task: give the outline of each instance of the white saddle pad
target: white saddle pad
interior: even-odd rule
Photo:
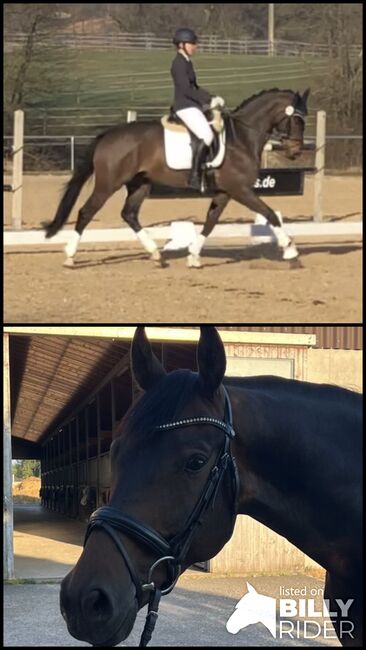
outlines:
[[[190,136],[188,132],[177,132],[170,130],[164,128],[165,155],[167,166],[172,169],[179,170],[187,170],[191,168],[192,164],[192,150],[190,142]],[[219,151],[215,158],[210,162],[206,163],[206,168],[217,168],[222,164],[225,153],[225,129],[219,135]]]

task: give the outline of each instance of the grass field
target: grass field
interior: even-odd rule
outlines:
[[[93,126],[125,120],[127,109],[136,109],[140,115],[149,117],[163,112],[172,103],[173,91],[170,69],[175,51],[110,49],[106,50],[55,50],[40,50],[28,72],[28,80],[25,90],[28,132],[45,132],[49,134],[80,133],[93,133]],[[315,91],[325,83],[327,72],[327,63],[325,59],[290,57],[270,57],[262,56],[197,53],[194,60],[199,85],[213,94],[223,95],[228,106],[233,108],[246,98],[263,89],[277,87],[303,91],[309,85],[313,92],[309,107],[317,109]],[[10,93],[12,80],[18,66],[16,52],[5,56],[5,94]],[[310,115],[310,129],[312,120]]]

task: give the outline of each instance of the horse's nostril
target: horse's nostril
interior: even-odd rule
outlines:
[[[85,616],[90,616],[108,618],[113,614],[113,608],[110,600],[104,590],[100,589],[92,589],[87,595],[84,599],[82,608]]]

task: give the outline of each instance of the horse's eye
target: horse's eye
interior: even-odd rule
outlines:
[[[197,472],[201,470],[207,462],[208,458],[200,454],[197,454],[191,457],[190,457],[185,466],[185,470],[186,470],[190,472]]]

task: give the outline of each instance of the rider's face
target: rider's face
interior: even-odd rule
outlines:
[[[185,46],[186,51],[189,56],[192,56],[195,52],[197,48],[197,44],[190,43],[186,43]],[[181,49],[183,49],[183,46],[181,46]]]

